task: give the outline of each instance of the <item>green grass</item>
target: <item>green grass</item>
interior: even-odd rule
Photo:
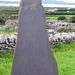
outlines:
[[[58,17],[46,17],[47,20],[57,20]],[[71,19],[69,18],[71,17],[66,17],[67,20]]]
[[[75,32],[75,29],[70,29],[60,28],[57,32],[61,33],[64,32],[66,33]]]
[[[63,52],[59,53],[58,51],[58,53],[54,53],[54,55],[58,64],[58,67],[59,75],[75,75],[75,51],[71,51],[67,52]]]
[[[70,18],[70,17],[75,16],[75,15],[50,15],[45,17],[47,18],[45,19],[50,20],[57,20],[58,16],[65,16],[68,21]]]
[[[58,66],[59,75],[75,75],[75,43],[70,43],[72,44],[61,46],[63,45],[59,45],[54,48],[51,48],[52,51],[57,62]],[[13,57],[13,53],[7,52],[8,53],[4,52],[1,54],[0,55],[0,75],[11,75],[11,70]]]
[[[1,9],[13,8],[17,8],[19,7],[7,6],[0,6]]]
[[[57,20],[58,17],[46,17],[47,20]]]
[[[0,75],[11,75],[11,70],[12,62],[13,58],[12,60],[13,56],[13,53],[7,52],[9,53],[4,52],[1,54],[0,52]]]
[[[70,16],[75,16],[75,15],[56,15],[59,16],[67,16],[72,17]]]
[[[71,42],[71,43],[66,45],[65,43],[65,45],[61,45],[59,44],[55,47],[51,47],[52,52],[54,53],[55,52],[64,52],[71,51],[75,51],[75,42]]]
[[[13,34],[17,35],[17,30],[13,29],[7,29],[5,30],[0,30],[0,34],[5,34],[3,35],[8,34],[11,35],[9,34]]]
[[[75,16],[75,15],[45,15],[48,17],[56,17],[61,16],[70,17]]]

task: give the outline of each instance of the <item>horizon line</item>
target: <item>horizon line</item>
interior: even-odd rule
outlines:
[[[66,7],[75,8],[75,5],[71,5],[59,4],[48,4],[42,3],[43,7]],[[7,3],[9,4],[4,3],[0,3],[0,6],[14,6],[19,7],[21,5],[19,4],[15,3],[17,4],[11,3]]]

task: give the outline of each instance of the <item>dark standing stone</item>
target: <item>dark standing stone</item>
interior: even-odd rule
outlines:
[[[41,4],[41,0],[21,0],[20,10],[19,23],[18,32],[18,36],[16,48],[13,61],[12,71],[12,75],[58,75],[58,71],[57,64],[51,51],[49,48],[48,37],[48,35],[45,28],[46,28],[45,26],[46,24],[45,19],[43,6],[42,8]]]

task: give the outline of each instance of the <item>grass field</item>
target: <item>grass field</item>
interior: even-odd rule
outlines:
[[[54,55],[58,64],[59,75],[75,75],[75,51],[70,51],[68,52],[63,52],[59,53],[61,52],[55,53],[54,54]]]
[[[46,17],[47,20],[57,20],[58,17]]]
[[[11,75],[11,70],[12,62],[13,58],[12,60],[13,56],[13,53],[9,53],[3,52],[3,54],[0,53],[0,75]]]
[[[75,16],[75,15],[47,15],[47,17],[56,17],[61,16],[70,17]]]
[[[75,43],[71,43],[70,45],[66,45],[62,46],[63,45],[58,45],[57,47],[53,48],[51,48],[52,51],[56,60],[58,65],[59,75],[75,75]],[[9,53],[4,52],[0,54],[0,75],[11,75],[11,70],[13,57],[13,53],[7,52]]]
[[[62,28],[60,29],[56,32],[63,33],[63,32],[66,33],[75,32],[75,29],[68,29]]]
[[[13,34],[17,35],[17,30],[15,30],[14,28],[12,29],[0,30],[0,34],[5,34],[3,35],[8,34],[10,34],[8,35]]]
[[[47,20],[57,20],[58,17],[56,16],[54,17],[46,17]],[[71,19],[69,18],[71,17],[66,17],[67,20]]]
[[[58,16],[65,16],[68,21],[70,18],[70,17],[75,16],[75,15],[49,15],[45,17],[47,18],[45,19],[50,20],[57,20]]]

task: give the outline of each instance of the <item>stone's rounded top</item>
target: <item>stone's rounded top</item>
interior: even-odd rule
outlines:
[[[27,4],[31,4],[36,3],[37,4],[41,4],[41,0],[21,0],[22,2],[20,3]]]

